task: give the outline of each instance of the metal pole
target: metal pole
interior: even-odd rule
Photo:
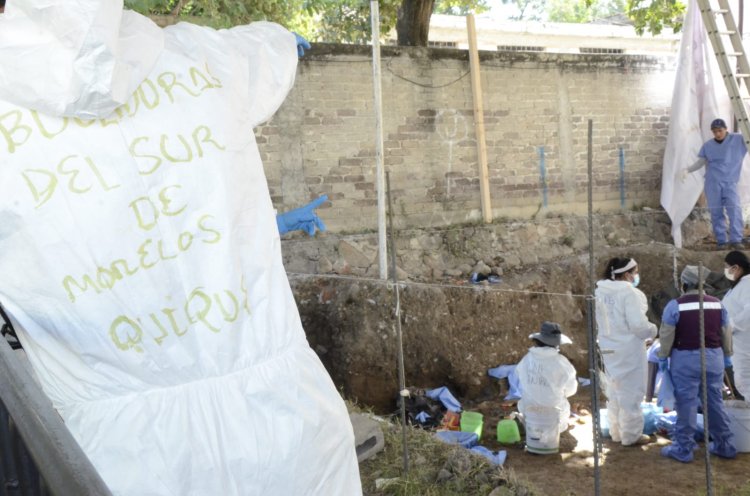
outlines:
[[[619,166],[620,176],[619,180],[620,196],[620,205],[621,209],[625,209],[625,162],[624,149],[621,145],[619,148]]]
[[[391,263],[391,277],[394,285],[396,305],[395,313],[398,348],[398,362],[399,388],[401,399],[402,442],[402,448],[403,468],[404,474],[408,474],[409,464],[407,437],[406,408],[405,401],[408,394],[405,384],[405,373],[403,343],[403,338],[400,315],[400,294],[398,282],[396,257],[395,236],[393,225],[393,214],[391,201],[390,178],[389,173],[386,173],[386,177],[388,204],[388,216],[391,241],[390,245]]]
[[[5,339],[0,339],[0,398],[7,408],[14,423],[52,493],[61,496],[73,495],[82,496],[105,496],[111,493],[88,458],[69,431],[47,397],[29,373],[26,367],[13,352]]]
[[[377,0],[371,0],[370,5],[371,11],[373,75],[374,108],[376,123],[375,149],[376,171],[377,206],[378,232],[378,250],[379,272],[380,279],[387,280],[387,257],[385,203],[384,170],[384,148],[382,118],[381,62],[380,58],[379,4]]]
[[[699,318],[700,340],[700,356],[701,378],[701,398],[703,409],[704,439],[705,453],[706,487],[706,496],[713,496],[712,476],[709,447],[710,430],[709,427],[709,416],[707,394],[706,350],[705,343],[704,299],[703,282],[703,272],[704,268],[701,260],[698,267],[699,297]]]
[[[601,449],[601,431],[598,392],[599,387],[597,357],[597,341],[595,323],[595,299],[594,295],[595,287],[595,266],[593,231],[593,153],[592,149],[593,121],[588,119],[588,143],[587,162],[588,184],[588,232],[589,266],[589,294],[587,298],[587,332],[589,367],[591,386],[591,398],[592,418],[595,496],[600,496],[600,476],[599,457]]]

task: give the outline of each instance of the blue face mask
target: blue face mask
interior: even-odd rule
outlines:
[[[633,287],[637,287],[638,286],[640,282],[640,278],[639,274],[637,274],[634,276],[634,280],[632,282]]]

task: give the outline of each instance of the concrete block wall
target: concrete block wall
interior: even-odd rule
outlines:
[[[485,126],[493,215],[497,218],[528,218],[536,213],[581,213],[586,211],[588,119],[593,121],[593,176],[595,208],[603,212],[621,209],[620,153],[624,159],[625,207],[658,205],[663,152],[666,140],[674,75],[673,60],[641,56],[480,52]],[[370,47],[318,44],[301,59],[295,86],[273,119],[255,130],[274,204],[281,211],[296,207],[321,194],[328,194],[333,203],[319,212],[332,232],[361,232],[377,228],[374,122],[371,53]],[[468,57],[464,50],[382,47],[382,71],[384,158],[391,184],[397,227],[436,227],[481,220],[476,138]],[[541,180],[542,154],[546,177]],[[543,205],[546,185],[547,207]]]

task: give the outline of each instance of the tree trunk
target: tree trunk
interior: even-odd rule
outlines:
[[[435,0],[403,0],[398,11],[397,27],[398,45],[403,46],[427,46],[429,30],[430,18],[433,11]]]

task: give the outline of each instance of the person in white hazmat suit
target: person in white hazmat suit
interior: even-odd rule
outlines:
[[[726,278],[732,281],[732,287],[724,297],[722,303],[726,309],[733,326],[733,349],[734,353],[730,363],[724,365],[733,366],[736,390],[747,400],[750,396],[750,260],[742,251],[731,251],[724,258],[725,265],[724,272]]]
[[[296,36],[275,24],[262,22],[220,31],[183,23],[161,29],[140,14],[122,10],[122,0],[9,0],[0,24],[0,295],[42,387],[112,492],[119,495],[359,495],[361,490],[352,429],[344,403],[315,353],[308,346],[282,262],[279,233],[252,127],[270,119],[294,83],[297,60]]]
[[[535,344],[518,364],[516,371],[518,375],[522,397],[517,405],[523,417],[526,431],[526,449],[530,452],[540,454],[550,454],[557,453],[559,449],[559,435],[567,429],[570,413],[570,405],[567,398],[575,393],[577,389],[576,371],[567,358],[559,353],[559,345],[573,343],[566,335],[562,334],[559,324],[545,321],[541,326],[540,331],[529,336]]]
[[[597,309],[596,316],[598,331],[598,341],[602,354],[605,371],[603,384],[607,399],[607,416],[613,441],[620,442],[625,446],[647,443],[650,438],[643,434],[644,421],[641,406],[646,391],[647,369],[646,341],[655,337],[657,330],[655,324],[649,322],[646,315],[648,308],[646,296],[636,288],[640,280],[638,265],[634,259],[617,257],[609,260],[602,280],[598,281],[595,293]]]

